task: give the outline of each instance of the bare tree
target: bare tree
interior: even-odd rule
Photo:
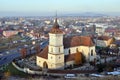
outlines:
[[[22,59],[23,58],[25,58],[27,53],[27,49],[26,48],[22,48],[20,51]]]

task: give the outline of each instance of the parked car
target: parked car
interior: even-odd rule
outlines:
[[[65,78],[75,78],[78,77],[74,74],[67,74],[66,73]]]
[[[8,54],[11,52],[7,51],[5,52]]]
[[[1,57],[3,54],[0,54]]]
[[[90,74],[90,76],[97,77],[105,77],[103,75],[99,74]]]
[[[108,75],[120,75],[120,72],[118,71],[115,71],[111,72],[107,72]]]

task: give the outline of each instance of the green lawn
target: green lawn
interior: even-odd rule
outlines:
[[[27,74],[16,69],[12,64],[11,62],[7,67],[6,66],[5,72],[9,72],[10,74],[11,75],[23,77],[28,77],[28,74]]]

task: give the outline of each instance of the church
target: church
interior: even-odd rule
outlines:
[[[65,69],[67,67],[72,66],[76,64],[81,64],[82,62],[82,61],[83,55],[86,61],[87,62],[94,61],[96,58],[95,45],[92,39],[90,38],[92,37],[86,36],[78,36],[64,37],[64,33],[63,32],[59,27],[60,27],[57,21],[57,18],[56,18],[53,26],[49,33],[49,45],[44,48],[41,52],[37,54],[36,58],[36,62],[37,66],[39,66],[43,68],[52,69]]]

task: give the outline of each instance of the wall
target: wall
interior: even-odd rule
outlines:
[[[78,47],[74,47],[68,48],[64,50],[66,56],[67,55],[69,54],[69,50],[70,50],[70,54],[73,54],[77,52],[77,48],[78,50],[78,51],[83,53],[83,54],[86,58],[87,61],[93,61],[94,59],[95,58],[96,58],[95,46],[90,46],[92,47],[86,46],[76,46]],[[91,50],[93,50],[93,56],[91,56]]]
[[[43,63],[46,61],[47,64],[48,62],[48,60],[40,57],[36,56],[36,62],[37,66],[43,67]],[[49,68],[49,65],[48,66]]]
[[[54,69],[61,68],[59,67],[64,67],[64,54],[48,54],[48,63],[50,64],[49,68]]]
[[[49,45],[60,46],[64,45],[63,44],[63,34],[55,34],[49,33]]]
[[[42,71],[35,71],[31,70],[28,68],[21,68],[18,66],[13,62],[12,61],[12,65],[17,69],[20,71],[30,74],[42,74]]]
[[[103,40],[97,40],[97,46],[104,47],[108,46],[107,45],[107,41]]]
[[[75,61],[68,61],[67,63],[66,61],[66,66],[65,67],[72,65],[72,67]]]
[[[59,57],[52,56],[53,57],[53,60],[44,59],[44,58],[38,57],[38,56],[36,57],[37,60],[36,60],[37,66],[39,66],[43,68],[43,63],[46,62],[48,66],[49,69],[59,69],[59,68],[62,68],[63,69],[64,68],[64,59],[63,59],[64,57],[61,57],[61,60],[58,60]],[[64,56],[64,54],[62,56]],[[54,59],[54,58],[56,58]],[[49,56],[49,55],[48,55]],[[56,59],[56,60],[55,60]]]
[[[60,54],[64,52],[63,50],[63,46],[53,46],[49,45],[49,53],[58,54]]]

